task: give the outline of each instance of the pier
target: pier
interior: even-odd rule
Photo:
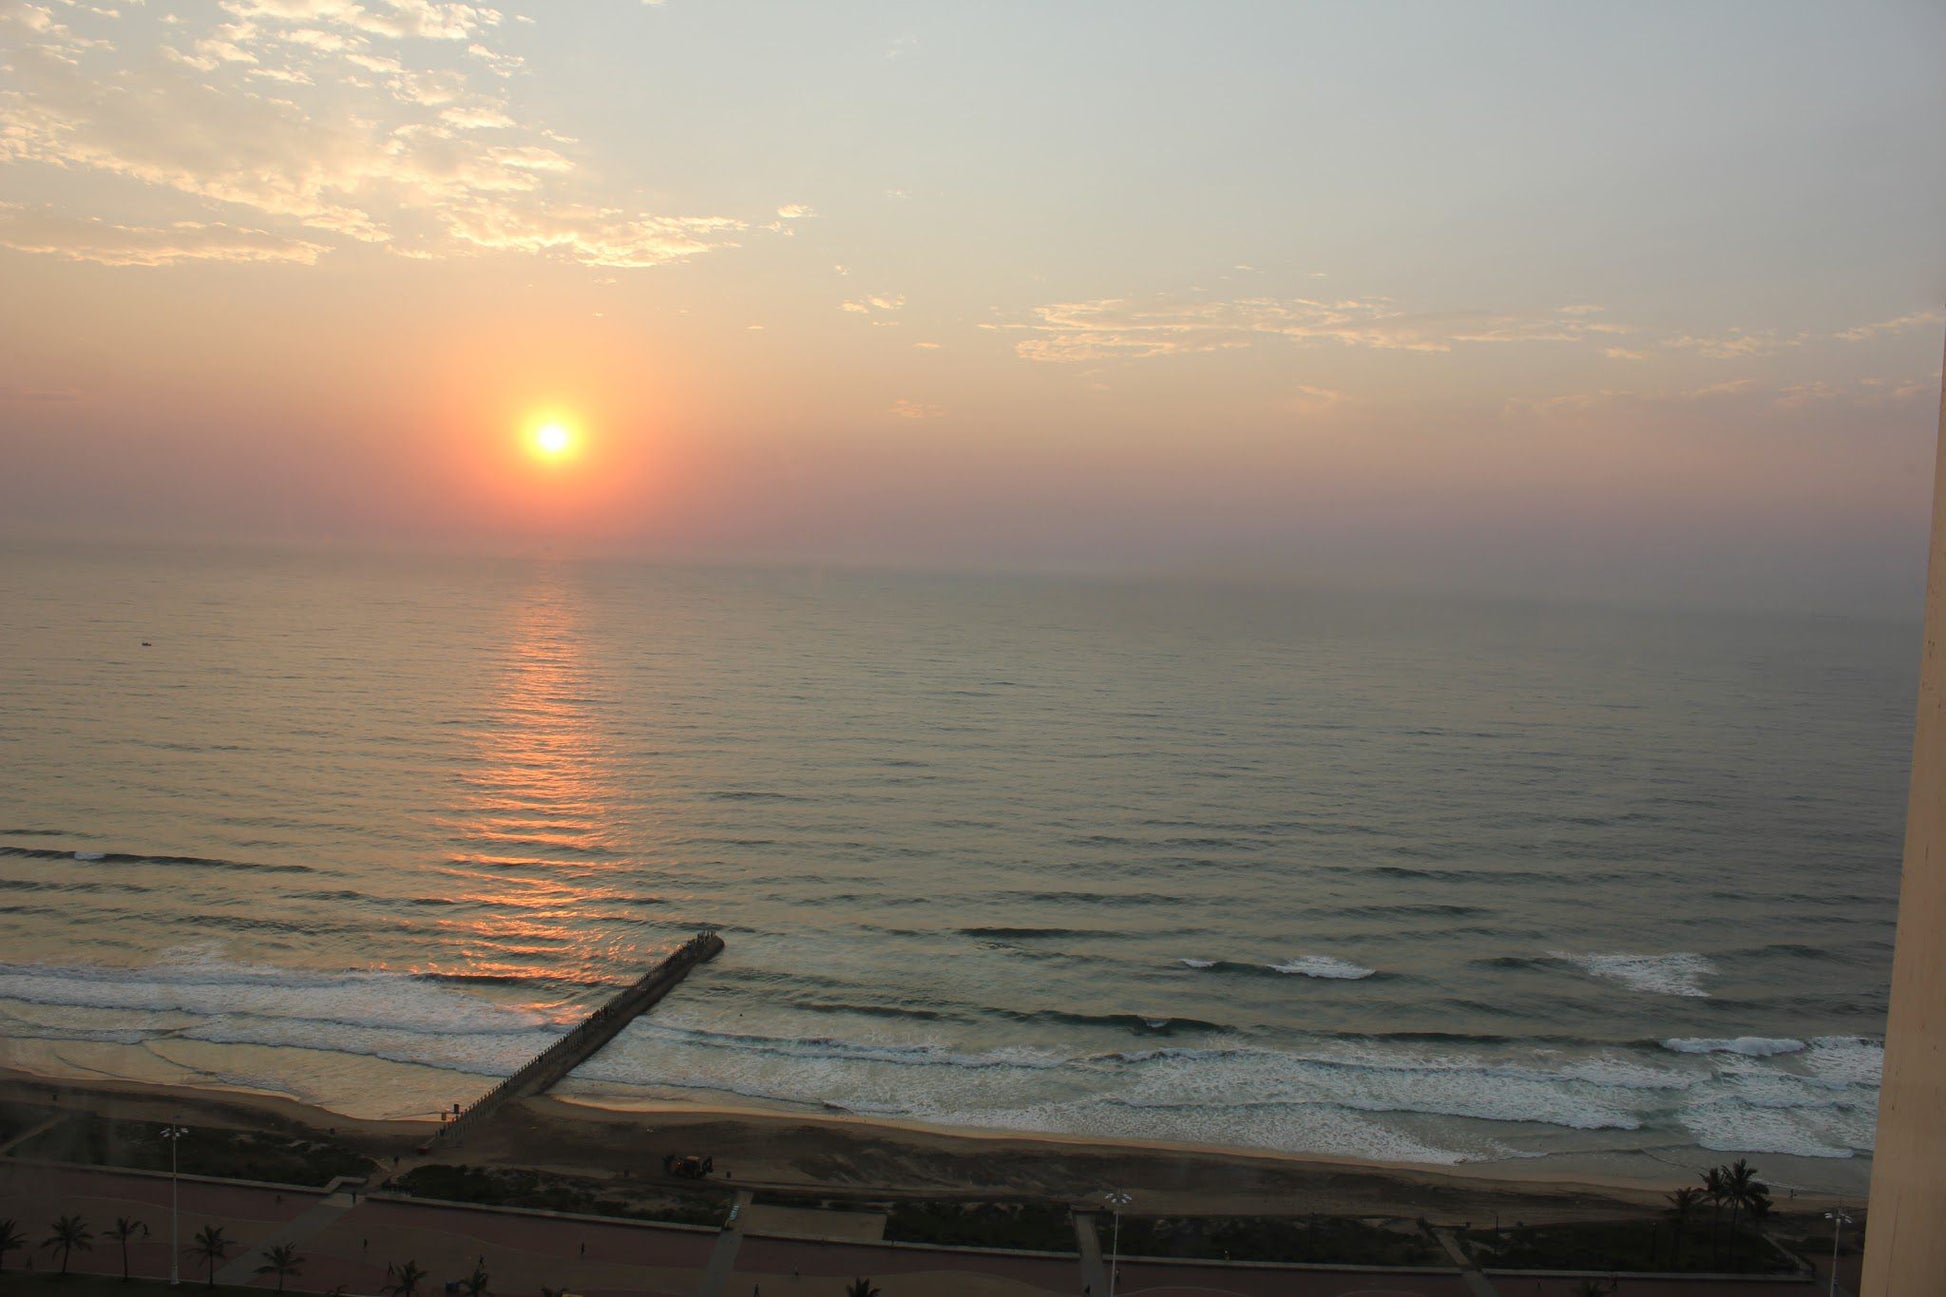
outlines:
[[[640,979],[602,1005],[559,1040],[464,1109],[435,1135],[435,1142],[453,1143],[465,1129],[478,1124],[505,1102],[544,1092],[596,1053],[637,1016],[657,1003],[695,967],[713,958],[725,948],[720,936],[712,931],[700,933],[684,943]]]

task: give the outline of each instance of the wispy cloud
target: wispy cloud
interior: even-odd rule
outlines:
[[[901,311],[905,305],[905,298],[901,295],[873,295],[863,298],[844,301],[840,305],[840,309],[845,312],[868,315]]]
[[[796,234],[792,223],[815,217],[817,212],[807,204],[787,204],[776,209],[776,219],[765,223],[762,228],[768,231],[789,236]]]
[[[1347,394],[1341,391],[1312,385],[1298,384],[1283,401],[1284,408],[1294,413],[1309,414],[1340,404],[1348,399]]]
[[[73,388],[49,388],[0,384],[0,402],[39,403],[61,403],[81,400],[82,392]]]
[[[0,204],[0,247],[113,266],[159,266],[188,261],[273,262],[312,264],[327,250],[325,246],[264,231],[216,223],[183,221],[155,227],[133,227],[27,208],[17,204]]]
[[[1507,414],[1546,418],[1577,415],[1606,407],[1629,406],[1646,408],[1703,407],[1715,403],[1735,402],[1787,411],[1834,404],[1860,409],[1875,409],[1907,403],[1918,397],[1937,394],[1937,380],[1891,380],[1873,377],[1844,380],[1816,380],[1779,384],[1746,377],[1700,385],[1659,390],[1606,389],[1541,398],[1515,398],[1504,403]]]
[[[1750,331],[1735,328],[1719,333],[1699,336],[1686,333],[1663,340],[1662,346],[1674,349],[1693,351],[1706,357],[1717,359],[1735,359],[1764,356],[1783,348],[1801,346],[1805,340],[1802,335],[1781,336],[1772,331]]]
[[[902,398],[896,400],[887,412],[896,417],[914,420],[922,420],[942,417],[946,412],[944,408],[938,405]]]
[[[1912,312],[1889,320],[1856,326],[1831,335],[1837,339],[1850,342],[1868,341],[1884,335],[1902,333],[1912,329],[1939,324],[1946,321],[1946,312],[1935,309]]]
[[[1545,397],[1514,397],[1505,402],[1504,410],[1511,415],[1530,415],[1544,418],[1578,414],[1612,405],[1689,405],[1748,395],[1757,391],[1759,385],[1755,379],[1744,378],[1664,391],[1604,389]]]
[[[1670,332],[1608,319],[1605,307],[1577,303],[1546,311],[1416,310],[1379,296],[1330,300],[1299,297],[1211,298],[1192,293],[1146,299],[1110,298],[1054,303],[1033,308],[1025,320],[983,326],[1030,334],[1015,344],[1017,355],[1037,362],[1080,363],[1190,355],[1250,347],[1275,339],[1293,345],[1334,344],[1347,347],[1444,354],[1467,346],[1541,344],[1590,346],[1611,361],[1643,361],[1658,353],[1686,353],[1711,359],[1751,361],[1791,348],[1879,339],[1946,320],[1940,311],[1924,311],[1831,332],[1794,332],[1733,327],[1707,332]]]
[[[1562,343],[1631,332],[1629,327],[1588,318],[1600,308],[1580,307],[1544,314],[1481,311],[1413,312],[1386,298],[1319,300],[1303,298],[1247,298],[1227,300],[1155,300],[1145,304],[1116,298],[1060,303],[1035,308],[1030,322],[1010,326],[1036,334],[1016,344],[1018,355],[1039,362],[1071,363],[1191,354],[1252,346],[1268,338],[1298,344],[1333,343],[1346,346],[1425,352],[1447,352],[1466,344]]]
[[[545,253],[607,267],[651,267],[734,244],[747,223],[738,218],[644,212],[602,198],[596,178],[565,137],[521,123],[506,79],[521,61],[491,46],[502,14],[481,5],[411,0],[222,0],[215,19],[130,28],[142,14],[103,10],[87,15],[101,36],[78,37],[41,5],[0,10],[0,24],[25,35],[0,98],[0,165],[115,177],[134,187],[63,212],[74,221],[100,220],[103,229],[136,231],[152,223],[158,197],[189,202],[176,213],[208,232],[243,228],[301,261],[353,239],[423,257],[482,251]],[[122,56],[116,48],[144,48],[156,40],[155,53]],[[810,210],[794,204],[779,216],[798,220]]]

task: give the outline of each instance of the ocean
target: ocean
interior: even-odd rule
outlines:
[[[713,926],[728,950],[571,1078],[560,1097],[622,1109],[676,1099],[981,1128],[1227,1145],[1506,1170],[1661,1178],[1746,1155],[1778,1186],[1861,1192],[1869,1175],[1919,644],[1918,622],[1513,603],[1215,585],[178,550],[9,548],[0,566],[0,1062],[44,1071],[264,1090],[360,1115],[426,1115],[480,1093],[677,941]]]

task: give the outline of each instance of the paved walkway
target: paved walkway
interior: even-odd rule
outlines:
[[[286,1244],[295,1245],[300,1256],[305,1250],[304,1245],[337,1221],[355,1205],[355,1196],[350,1190],[341,1190],[327,1196],[301,1215],[249,1246],[216,1272],[215,1281],[220,1284],[241,1286],[250,1284],[256,1278],[258,1266],[264,1264],[271,1249]]]
[[[719,1233],[699,1291],[699,1297],[723,1297],[729,1277],[733,1272],[744,1235],[745,1216],[755,1197],[750,1190],[741,1190],[737,1194],[728,1225]]]
[[[1472,1297],[1498,1297],[1498,1292],[1460,1245],[1450,1229],[1434,1228],[1433,1234],[1453,1263],[1460,1268],[1462,1279]]]
[[[1074,1225],[1079,1251],[1084,1294],[1100,1294],[1105,1297],[1109,1291],[1106,1271],[1103,1265],[1097,1226],[1097,1212],[1075,1212]]]

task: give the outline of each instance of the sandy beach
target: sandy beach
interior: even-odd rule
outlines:
[[[1418,1217],[1453,1223],[1498,1218],[1539,1223],[1654,1213],[1669,1187],[1610,1181],[1485,1176],[1452,1170],[1246,1152],[1228,1149],[981,1132],[951,1132],[845,1116],[811,1117],[722,1108],[617,1112],[545,1098],[521,1100],[453,1148],[440,1144],[421,1154],[437,1127],[428,1122],[355,1119],[273,1095],[100,1080],[86,1082],[0,1070],[0,1102],[81,1108],[105,1117],[243,1130],[328,1133],[387,1167],[439,1162],[488,1167],[523,1167],[611,1178],[659,1177],[662,1157],[671,1151],[712,1156],[718,1182],[733,1188],[811,1190],[837,1197],[1001,1197],[1083,1204],[1117,1188],[1156,1213],[1299,1215],[1313,1213]],[[1820,1201],[1800,1196],[1793,1207],[1813,1209]]]

